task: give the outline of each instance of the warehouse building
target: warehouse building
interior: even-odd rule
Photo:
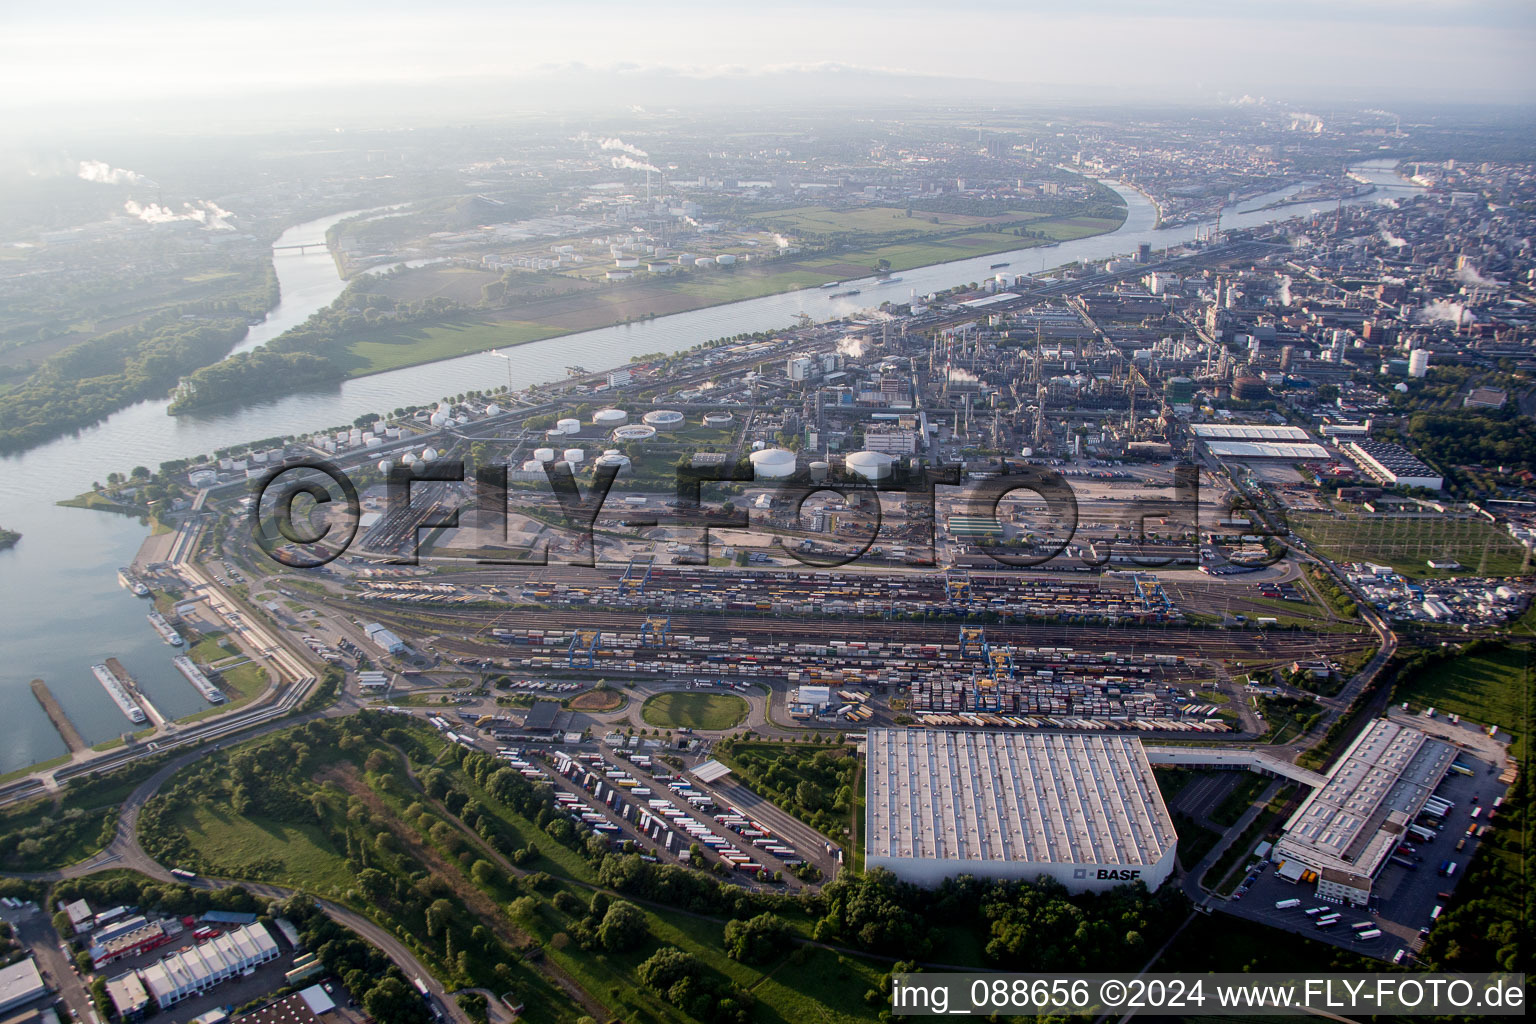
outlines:
[[[1342,448],[1352,461],[1379,483],[1385,486],[1400,486],[1422,488],[1439,491],[1442,487],[1444,478],[1431,467],[1400,445],[1366,439],[1344,441]]]
[[[1139,739],[1124,736],[951,730],[874,729],[868,733],[866,866],[886,868],[903,879],[931,887],[954,875],[1030,880],[1048,876],[1073,891],[1100,890],[1138,881],[1155,890],[1172,872],[1177,837]]]
[[[262,924],[254,923],[214,937],[197,945],[184,948],[141,970],[140,977],[160,1008],[165,1009],[186,998],[200,994],[254,966],[277,959],[280,948]]]
[[[1455,758],[1456,748],[1413,727],[1380,718],[1362,731],[1327,777],[1326,783],[1305,800],[1285,826],[1284,835],[1276,844],[1270,858],[1280,863],[1279,876],[1297,881],[1307,870],[1318,873],[1317,894],[1362,905],[1369,899],[1373,884]]]
[[[24,1006],[48,995],[48,989],[33,959],[29,956],[5,968],[0,968],[0,1013]]]

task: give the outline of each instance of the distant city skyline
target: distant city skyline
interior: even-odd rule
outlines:
[[[539,110],[547,104],[639,105],[686,103],[692,89],[702,105],[761,94],[765,101],[858,100],[863,97],[996,100],[1000,103],[1123,102],[1221,103],[1246,97],[1321,107],[1362,102],[1527,104],[1536,94],[1536,13],[1529,4],[1366,0],[1325,4],[1308,0],[1282,9],[1221,5],[1200,0],[1158,12],[1123,0],[1094,0],[1076,5],[959,9],[914,2],[736,7],[685,2],[636,8],[600,0],[573,14],[458,1],[429,11],[396,3],[313,6],[280,0],[254,16],[213,15],[184,3],[149,3],[126,10],[94,2],[62,10],[11,8],[0,44],[0,104],[13,111],[143,105],[146,116],[166,101],[248,98],[321,90],[344,107],[367,108],[366,97],[339,98],[349,90],[399,86],[453,89],[488,82],[507,87],[494,98],[499,110]]]

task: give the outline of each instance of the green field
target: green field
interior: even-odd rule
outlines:
[[[292,824],[236,815],[224,809],[200,804],[177,813],[171,821],[186,835],[196,837],[197,849],[206,873],[279,883],[331,895],[345,892],[353,878],[343,857],[338,854],[316,826]]]
[[[646,700],[642,708],[642,718],[651,726],[672,729],[683,727],[715,731],[733,728],[744,720],[749,710],[748,702],[742,697],[732,694],[687,692],[668,692],[654,695]]]
[[[846,211],[804,208],[780,213],[805,223],[807,231],[831,231],[826,225],[856,225],[834,229],[877,236],[857,249],[655,278],[642,278],[616,284],[582,283],[561,295],[528,299],[494,311],[478,312],[438,324],[383,327],[350,345],[341,361],[348,375],[356,377],[633,321],[819,286],[824,283],[870,276],[883,259],[893,272],[1043,245],[1045,240],[987,229],[992,222],[1031,219],[1029,228],[1055,242],[1113,231],[1123,218],[1068,217],[1045,218],[1023,213],[1000,219],[947,214],[924,214],[892,226],[889,209]],[[858,300],[871,306],[904,299],[901,287],[866,287]],[[821,295],[808,295],[806,312],[819,315],[826,301]],[[388,292],[410,291],[410,283],[391,281]],[[494,380],[496,367],[487,362],[488,380]]]
[[[1336,561],[1368,561],[1392,566],[1398,573],[1415,578],[1436,578],[1470,574],[1498,576],[1517,575],[1531,571],[1525,563],[1525,550],[1510,537],[1492,525],[1482,521],[1436,517],[1415,518],[1373,517],[1334,518],[1295,518],[1290,526],[1318,552]],[[1435,570],[1428,567],[1428,559],[1454,558],[1464,568],[1453,570]]]
[[[1473,722],[1497,725],[1516,737],[1510,748],[1511,757],[1524,758],[1527,738],[1523,726],[1531,716],[1531,688],[1529,656],[1525,650],[1507,647],[1443,661],[1419,672],[1406,682],[1399,684],[1393,699],[1408,702],[1411,709],[1420,710],[1432,706],[1442,713],[1459,715]]]

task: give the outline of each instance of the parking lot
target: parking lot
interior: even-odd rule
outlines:
[[[1493,765],[1464,749],[1458,759],[1475,770],[1472,778],[1451,772],[1434,792],[1454,805],[1432,841],[1412,843],[1416,860],[1413,870],[1389,862],[1377,877],[1369,907],[1356,908],[1331,902],[1315,895],[1311,884],[1294,884],[1277,878],[1272,864],[1265,862],[1245,894],[1228,901],[1212,900],[1215,909],[1343,947],[1361,955],[1390,960],[1400,948],[1410,956],[1422,946],[1435,905],[1448,907],[1455,901],[1455,887],[1461,882],[1481,840],[1465,835],[1472,824],[1485,824],[1494,800],[1503,795],[1506,787],[1499,782]],[[1361,940],[1351,926],[1369,920],[1383,934],[1373,939]],[[1334,909],[1342,916],[1338,923],[1326,928],[1316,927],[1315,919]],[[1448,878],[1437,870],[1444,861],[1454,861],[1457,870]],[[1277,909],[1275,903],[1294,898],[1302,901],[1297,908]],[[1477,820],[1469,817],[1473,808],[1483,808]],[[1321,908],[1323,913],[1308,916],[1307,909]],[[1460,840],[1466,840],[1461,851],[1455,849]]]

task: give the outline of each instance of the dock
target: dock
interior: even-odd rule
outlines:
[[[105,663],[107,668],[131,697],[147,714],[151,724],[156,727],[164,727],[168,721],[163,714],[159,712],[136,682],[116,658],[108,658]]]
[[[185,641],[177,630],[173,628],[158,611],[150,611],[146,617],[161,636],[165,643],[174,646],[182,646]]]
[[[44,681],[40,679],[32,679],[31,686],[33,693],[72,754],[89,748],[54,697]]]

